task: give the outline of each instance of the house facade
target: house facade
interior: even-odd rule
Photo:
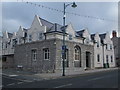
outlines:
[[[26,29],[21,26],[20,26],[18,31],[17,32],[12,34],[7,32],[3,32],[3,41],[2,43],[4,47],[3,46],[2,54],[5,59],[3,67],[7,66],[8,67],[21,68],[24,70],[29,70],[35,72],[43,73],[52,72],[62,72],[62,61],[63,63],[62,54],[62,47],[63,33],[63,29],[67,30],[66,31],[65,36],[65,43],[66,47],[65,54],[65,70],[67,74],[74,74],[74,73],[86,70],[98,68],[101,68],[105,66],[112,67],[114,67],[114,50],[113,48],[111,49],[113,43],[112,42],[109,37],[109,34],[105,34],[105,36],[98,34],[98,33],[92,36],[87,29],[75,31],[71,23],[67,25],[63,28],[63,26],[56,23],[52,23],[39,17],[40,16],[35,15],[34,19],[30,28]],[[105,46],[102,46],[103,41],[110,48],[109,50],[105,49]],[[5,65],[8,61],[10,65]],[[99,43],[94,43],[97,42]]]
[[[113,41],[114,49],[115,58],[116,66],[118,67],[120,64],[120,46],[119,48],[120,42],[120,37],[117,37],[117,32],[115,31],[112,32],[112,36],[111,40]]]

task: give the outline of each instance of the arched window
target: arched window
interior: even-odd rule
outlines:
[[[75,46],[75,52],[74,65],[76,67],[81,67],[81,50],[79,46]]]

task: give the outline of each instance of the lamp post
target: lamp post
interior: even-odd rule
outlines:
[[[66,11],[65,11],[67,6],[71,5],[73,8],[77,7],[77,4],[76,6],[75,2],[71,3],[70,3],[66,5],[64,2],[64,6],[63,17],[63,40],[62,53],[63,63],[62,64],[63,68],[63,72],[62,76],[65,76],[65,55],[66,57],[65,53],[66,49],[65,42],[65,32],[66,34],[65,27],[65,21],[66,15]]]

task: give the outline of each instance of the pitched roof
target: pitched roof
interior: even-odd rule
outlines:
[[[8,32],[8,38],[12,38],[13,34]]]
[[[49,28],[51,28],[54,24],[46,20],[39,17],[40,21],[41,21],[42,25],[47,26]]]
[[[83,37],[83,32],[86,30],[80,30],[82,31],[78,31],[76,32],[78,36]]]
[[[101,43],[103,43],[103,39],[105,39],[106,33],[102,34],[99,34],[101,41]]]
[[[95,34],[91,34],[91,39],[94,40]]]

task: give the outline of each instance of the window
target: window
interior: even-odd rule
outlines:
[[[110,45],[110,50],[112,50],[112,45]]]
[[[99,42],[97,42],[97,47],[99,47]]]
[[[38,40],[44,39],[43,38],[43,33],[38,33]]]
[[[72,35],[69,35],[69,40],[72,40]]]
[[[111,56],[111,62],[113,62],[113,56]]]
[[[6,62],[7,61],[7,57],[2,57],[2,62]]]
[[[108,44],[106,44],[106,51],[108,48]]]
[[[97,58],[97,62],[100,62],[100,55],[98,53]]]
[[[12,47],[15,47],[16,43],[17,45],[17,40],[15,39],[13,39],[12,42]]]
[[[36,61],[37,59],[37,50],[35,49],[33,50],[32,51],[32,61]]]
[[[86,38],[86,44],[89,44],[89,38]]]
[[[81,61],[80,57],[81,51],[79,46],[76,46],[75,49],[75,53],[74,66],[77,67],[81,67]]]
[[[44,49],[43,48],[44,54],[44,60],[49,60],[49,56],[50,58],[49,53],[50,53],[48,48]]]
[[[29,42],[33,41],[32,40],[32,35],[29,35]]]
[[[5,47],[7,50],[7,44],[6,42]]]
[[[108,60],[108,55],[106,55],[106,60],[107,64],[108,62],[109,58]]]

